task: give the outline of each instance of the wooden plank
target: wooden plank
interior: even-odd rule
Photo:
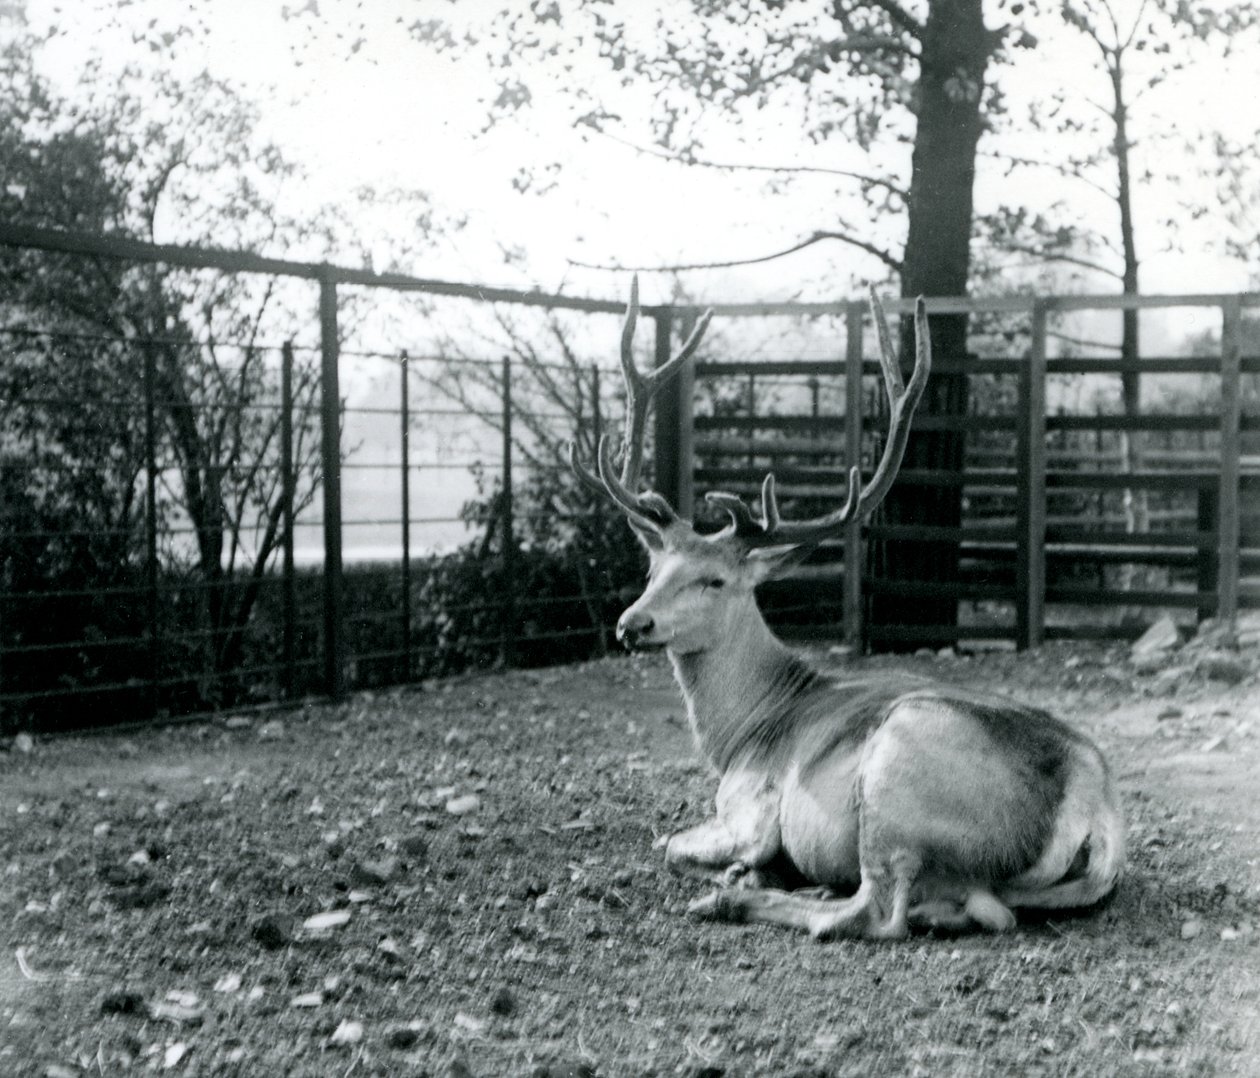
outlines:
[[[1220,424],[1220,472],[1218,505],[1217,616],[1223,623],[1232,624],[1236,618],[1238,606],[1240,533],[1241,529],[1240,506],[1241,400],[1240,361],[1241,351],[1241,305],[1237,297],[1231,297],[1222,307],[1221,409]]]
[[[722,438],[709,437],[695,439],[694,447],[697,454],[711,456],[723,455],[746,458],[750,455],[768,458],[785,456],[841,457],[844,453],[844,446],[838,439],[831,442],[822,442],[812,439],[787,437],[754,441],[748,438]]]
[[[1013,527],[995,527],[973,526],[953,527],[949,526],[873,523],[866,528],[869,538],[873,539],[924,542],[1001,543],[1016,541],[1016,532]]]
[[[1137,295],[1114,294],[1099,296],[1049,296],[1042,300],[1047,310],[1058,311],[1087,310],[1139,310],[1175,307],[1222,307],[1231,302],[1235,302],[1242,306],[1260,306],[1260,292],[1250,293],[1171,294]]]
[[[1180,530],[1164,532],[1149,532],[1138,535],[1117,531],[1085,531],[1078,525],[1052,525],[1047,526],[1047,543],[1052,546],[1068,546],[1085,542],[1093,546],[1120,546],[1177,547],[1210,548],[1216,546],[1216,537],[1214,533]]]
[[[1220,369],[1220,358],[1216,356],[1196,357],[1143,357],[1134,369],[1139,373],[1152,375],[1201,373],[1216,374]],[[1119,358],[1056,357],[1047,360],[1047,371],[1053,374],[1073,373],[1088,374],[1120,373],[1124,362]],[[1249,357],[1242,361],[1246,372],[1260,371],[1260,357]]]
[[[1217,595],[1209,592],[1178,592],[1167,590],[1129,590],[1065,586],[1047,588],[1046,603],[1091,606],[1129,606],[1213,609],[1217,602]]]
[[[863,401],[862,382],[864,367],[862,362],[863,336],[863,306],[853,301],[846,308],[845,399],[844,461],[860,467],[863,419],[862,410]],[[844,548],[845,575],[843,586],[843,640],[854,648],[864,650],[864,616],[862,592],[862,575],[865,562],[865,553],[862,543],[862,522],[858,513],[844,530]]]
[[[1013,586],[1007,586],[979,581],[949,581],[941,582],[871,577],[865,581],[868,590],[873,593],[916,598],[933,598],[956,599],[961,601],[978,599],[997,601],[1009,601],[1017,598],[1017,589]]]
[[[1218,473],[1214,471],[1188,471],[1146,471],[1118,474],[1056,471],[1047,473],[1047,486],[1059,490],[1125,489],[1193,490],[1217,487]]]
[[[752,431],[843,431],[844,417],[828,416],[717,416],[708,415],[695,417],[695,430],[700,431],[727,430]],[[1014,416],[934,415],[915,416],[915,429],[952,431],[1013,430],[1015,426]]]
[[[1176,415],[1170,414],[1129,416],[1113,414],[1089,416],[1055,415],[1047,417],[1047,429],[1051,431],[1106,431],[1110,430],[1149,431],[1216,431],[1221,420],[1218,416],[1199,414]]]
[[[760,377],[842,377],[852,365],[859,365],[863,374],[870,376],[880,376],[881,369],[877,359],[863,359],[860,354],[842,361],[805,359],[724,361],[700,363],[696,365],[697,378],[744,377],[751,374]],[[968,355],[961,357],[933,357],[933,373],[990,374],[1016,376],[1022,364],[1022,360],[1014,359],[980,357]],[[1210,361],[1212,372],[1217,369],[1216,361]]]
[[[541,292],[474,285],[391,273],[381,274],[356,268],[265,257],[248,252],[212,248],[154,244],[117,235],[101,235],[4,223],[0,223],[0,245],[141,262],[153,262],[185,268],[218,270],[231,273],[256,273],[402,291],[413,291],[486,302],[499,302],[601,313],[622,313],[626,308],[623,302],[565,296]],[[650,314],[657,308],[644,308]]]
[[[1046,507],[1046,340],[1047,318],[1045,305],[1037,301],[1033,306],[1030,353],[1019,383],[1019,424],[1017,434],[1017,478],[1016,645],[1020,650],[1041,645],[1044,639]]]

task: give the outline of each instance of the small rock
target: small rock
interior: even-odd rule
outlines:
[[[445,809],[448,814],[455,815],[465,815],[477,811],[480,807],[480,798],[475,794],[466,795],[452,798],[446,802]]]
[[[482,1019],[473,1016],[461,1011],[456,1013],[453,1020],[455,1026],[460,1029],[475,1035],[479,1035],[483,1033],[486,1027],[486,1022]]]
[[[200,1005],[188,1005],[184,1003],[164,1000],[152,1004],[148,1009],[149,1016],[155,1020],[162,1020],[171,1022],[177,1025],[185,1025],[200,1026],[204,1020],[204,1012]]]
[[[322,991],[316,991],[297,995],[290,1000],[290,1006],[294,1008],[304,1009],[315,1008],[322,1006],[324,999]]]
[[[1201,935],[1204,927],[1202,921],[1195,919],[1190,919],[1182,924],[1180,930],[1180,936],[1182,940],[1192,940]]]
[[[507,987],[500,987],[494,994],[489,1003],[490,1009],[494,1014],[506,1017],[515,1013],[517,1006],[515,996]]]
[[[303,929],[309,932],[322,932],[341,927],[348,923],[351,919],[352,915],[351,911],[347,909],[329,911],[311,916],[304,921],[302,925]]]
[[[237,730],[246,729],[252,726],[252,719],[246,716],[230,716],[224,722],[225,728],[229,730]]]
[[[1246,678],[1251,671],[1249,665],[1239,658],[1226,652],[1215,651],[1204,654],[1198,662],[1198,670],[1209,678],[1225,682],[1230,685],[1237,684]]]
[[[122,989],[117,989],[107,993],[101,1000],[100,1011],[104,1014],[121,1014],[126,1015],[144,1013],[144,997],[137,991]]]
[[[26,755],[31,754],[34,750],[35,745],[34,740],[30,734],[26,732],[19,732],[13,737],[12,744],[13,750],[21,754]]]
[[[384,960],[393,964],[403,964],[407,958],[395,940],[387,937],[379,942],[377,946],[377,951]]]
[[[111,892],[108,896],[109,900],[118,910],[147,908],[166,899],[171,894],[171,887],[159,881],[150,880],[134,886],[122,888]]]
[[[1240,938],[1241,933],[1235,927],[1226,927],[1221,929],[1219,934],[1220,938],[1223,942],[1233,942]]]
[[[1134,657],[1151,653],[1170,650],[1179,644],[1180,638],[1177,628],[1171,617],[1166,616],[1153,623],[1131,647],[1130,655]]]
[[[239,974],[232,972],[222,976],[214,983],[213,990],[218,993],[235,993],[241,988],[242,980]]]
[[[1135,673],[1142,675],[1148,675],[1158,673],[1166,667],[1168,659],[1168,652],[1161,650],[1138,653],[1132,657],[1130,664]]]
[[[530,1074],[530,1078],[596,1078],[597,1072],[586,1063],[552,1063],[552,1064],[535,1068]]]
[[[181,1042],[177,1042],[166,1047],[163,1058],[163,1069],[172,1069],[177,1066],[184,1058],[187,1055],[188,1049],[187,1045]]]
[[[352,1020],[343,1020],[337,1027],[329,1039],[329,1043],[336,1046],[356,1044],[363,1039],[363,1026],[360,1022]]]
[[[929,659],[934,657],[935,653],[930,647],[919,647],[914,653],[914,658]]]
[[[406,1026],[390,1028],[386,1033],[384,1039],[387,1046],[397,1049],[406,1049],[411,1047],[419,1040],[420,1032],[417,1028]]]
[[[419,835],[409,835],[401,841],[399,847],[404,854],[415,859],[421,859],[427,857],[430,842],[424,837]]]
[[[287,945],[293,938],[295,920],[290,914],[267,914],[254,924],[251,930],[252,937],[259,943],[269,949],[278,949]]]
[[[1184,713],[1181,708],[1174,706],[1164,708],[1156,716],[1157,721],[1165,721],[1182,718]]]
[[[388,856],[377,860],[356,861],[352,868],[351,875],[353,883],[369,886],[379,886],[387,883],[398,874],[399,863],[396,858]]]
[[[283,739],[285,735],[285,727],[283,722],[279,719],[272,719],[262,724],[258,730],[257,736],[260,741],[278,741]]]

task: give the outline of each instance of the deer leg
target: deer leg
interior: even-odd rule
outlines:
[[[665,840],[666,864],[679,871],[699,869],[727,869],[732,882],[750,870],[768,864],[780,850],[780,836],[778,816],[779,800],[777,790],[766,788],[742,797],[719,798],[719,814],[697,826],[678,833]]]
[[[841,936],[859,937],[868,935],[873,908],[871,887],[864,883],[852,897],[843,899],[818,898],[812,895],[768,889],[754,890],[731,889],[715,891],[691,903],[688,911],[701,918],[738,923],[763,923],[802,930],[819,939]]]

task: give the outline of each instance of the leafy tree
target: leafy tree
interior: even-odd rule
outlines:
[[[58,533],[51,550],[89,531],[113,538],[107,556],[134,581],[145,554],[136,529],[143,513],[145,367],[149,365],[156,411],[155,448],[165,571],[184,576],[195,615],[192,651],[201,657],[204,703],[226,688],[218,679],[240,663],[245,633],[265,572],[279,545],[282,508],[277,464],[280,417],[272,335],[287,334],[310,297],[269,282],[104,259],[61,256],[26,250],[2,252],[0,270],[7,285],[5,394],[25,406],[7,409],[2,448],[30,463],[5,504],[43,506],[41,533]],[[256,116],[227,86],[204,75],[184,85],[167,75],[129,71],[107,83],[100,67],[89,65],[75,94],[60,97],[34,72],[30,40],[10,41],[0,58],[4,89],[0,132],[7,168],[0,210],[12,222],[155,239],[159,233],[224,245],[286,245],[329,238],[318,226],[279,217],[266,192],[292,172],[275,149],[254,135]],[[318,486],[314,367],[299,360],[294,377],[296,508],[310,504]],[[66,562],[47,553],[27,567],[46,586],[64,587]],[[31,532],[19,518],[10,518],[9,538]]]
[[[1073,148],[1050,161],[1011,160],[1013,169],[1048,168],[1079,188],[1083,198],[1103,198],[1114,215],[1114,227],[1103,231],[1067,224],[1048,229],[1040,222],[1041,240],[1021,247],[1027,253],[1064,261],[1112,279],[1127,296],[1140,294],[1140,247],[1154,234],[1175,245],[1180,223],[1176,217],[1143,221],[1134,195],[1152,187],[1175,189],[1184,181],[1185,162],[1202,156],[1198,152],[1222,137],[1208,128],[1187,132],[1162,117],[1161,103],[1175,94],[1180,75],[1196,59],[1207,61],[1229,54],[1239,37],[1256,26],[1255,10],[1249,2],[1211,9],[1176,0],[1144,0],[1135,6],[1114,0],[1062,0],[1051,8],[1066,25],[1086,40],[1094,59],[1098,84],[1065,86],[1031,111],[1032,126],[1055,136],[1057,144]],[[1128,416],[1140,413],[1140,313],[1135,309],[1123,312],[1120,346],[1122,411]],[[1149,531],[1148,495],[1144,489],[1124,492],[1126,523],[1131,532]],[[1143,436],[1135,431],[1121,434],[1122,462],[1127,471],[1141,470]],[[1237,153],[1219,173],[1222,182],[1260,164],[1255,147]],[[1212,211],[1185,195],[1181,200],[1185,218],[1192,221]]]
[[[783,0],[778,2],[693,0],[625,11],[589,0],[554,0],[498,10],[492,19],[465,21],[458,11],[410,26],[416,39],[436,51],[479,50],[500,76],[487,108],[491,125],[527,108],[544,93],[559,90],[571,101],[575,123],[609,136],[627,138],[622,106],[649,88],[653,150],[699,166],[737,168],[705,155],[713,116],[738,124],[772,103],[799,114],[803,139],[860,150],[872,162],[892,159],[894,168],[808,169],[841,185],[822,205],[818,227],[779,252],[736,261],[762,260],[832,241],[870,255],[899,280],[902,294],[962,295],[970,285],[974,179],[978,143],[1000,100],[991,81],[992,67],[1013,49],[1034,41],[1016,26],[987,27],[980,0],[936,0],[906,5],[897,0]],[[957,524],[961,507],[957,489],[895,491],[884,511],[893,520]],[[903,543],[884,552],[892,570],[922,580],[955,574],[956,547]],[[962,435],[917,430],[908,449],[907,466],[956,467],[961,464]],[[953,605],[893,600],[876,618],[904,622],[953,622]],[[923,411],[963,413],[966,401],[966,379],[944,374],[934,378]],[[952,316],[933,319],[932,336],[938,357],[958,356],[966,350],[967,318]],[[587,78],[593,56],[613,72],[613,84]],[[759,162],[748,167],[787,175],[793,170]],[[671,269],[714,264],[692,259]]]

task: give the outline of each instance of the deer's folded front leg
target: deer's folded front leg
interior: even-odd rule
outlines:
[[[768,864],[779,851],[781,842],[779,824],[780,791],[762,777],[728,773],[720,785],[717,800],[717,817],[668,838],[666,845],[666,860],[669,867],[681,870],[734,868],[745,870]]]

